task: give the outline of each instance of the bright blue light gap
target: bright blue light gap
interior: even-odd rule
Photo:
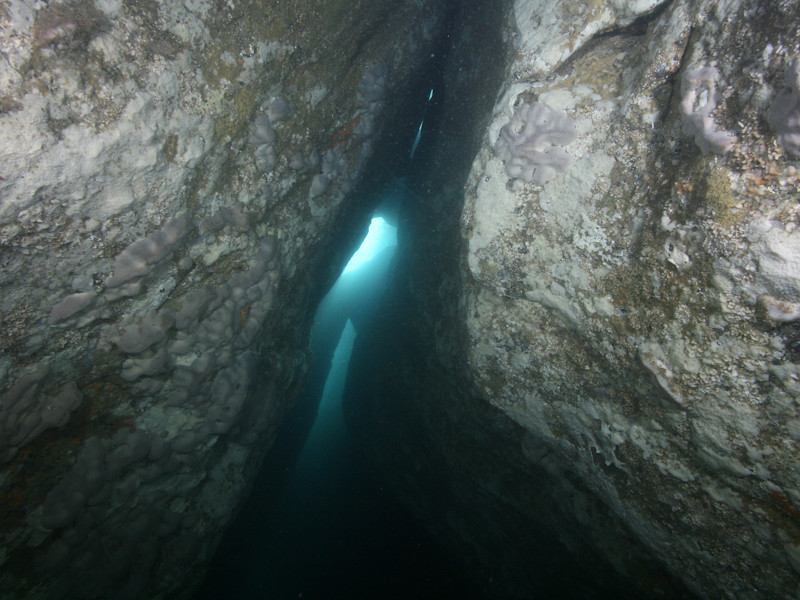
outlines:
[[[331,364],[324,386],[317,416],[295,469],[296,475],[301,480],[309,474],[324,471],[329,468],[328,454],[340,452],[345,443],[346,429],[342,408],[342,397],[345,387],[350,359],[356,336],[356,332],[350,319],[348,319],[332,357]],[[330,482],[325,479],[317,479],[313,487]]]
[[[353,255],[347,264],[344,269],[343,274],[355,269],[367,262],[383,250],[390,247],[395,247],[397,243],[397,228],[390,225],[381,217],[375,217],[372,220],[367,234],[361,246]]]

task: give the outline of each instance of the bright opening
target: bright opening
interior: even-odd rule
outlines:
[[[350,359],[356,336],[356,332],[350,319],[348,319],[333,354],[315,421],[295,469],[300,484],[304,478],[314,474],[318,474],[306,488],[315,488],[322,484],[328,484],[328,480],[320,477],[319,472],[329,466],[329,454],[342,453],[345,442],[346,427],[342,410],[342,398],[345,387]]]
[[[397,243],[397,228],[388,224],[382,217],[374,217],[370,224],[369,230],[361,246],[354,254],[345,267],[343,273],[350,271],[357,268],[370,260],[386,248],[395,247]]]
[[[414,141],[411,150],[410,154],[410,158],[413,159],[417,148],[421,138],[425,115],[427,111],[427,107],[431,100],[433,96],[434,91],[432,87],[429,93],[429,95],[425,106],[420,124]]]

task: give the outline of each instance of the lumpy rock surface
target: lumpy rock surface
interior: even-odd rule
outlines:
[[[366,220],[364,202],[346,194],[358,181],[386,124],[386,97],[406,83],[442,23],[439,3],[265,2],[122,2],[110,0],[0,1],[0,283],[3,337],[0,341],[0,595],[4,598],[164,598],[190,595],[242,495],[246,492],[307,368],[306,346],[312,304],[330,278],[332,264]],[[309,192],[320,155],[336,157],[336,168],[325,170],[325,189]],[[313,158],[304,172],[289,167],[295,155]],[[369,107],[362,102],[364,76],[372,82]],[[377,124],[365,132],[345,125],[362,121]],[[342,214],[348,216],[333,236],[331,226]]]
[[[462,288],[469,342],[469,368],[483,397],[526,429],[534,464],[575,475],[674,573],[703,598],[793,598],[800,575],[798,517],[800,509],[799,416],[800,239],[797,197],[800,181],[788,132],[800,16],[794,2],[725,2],[615,3],[534,2],[515,2],[516,49],[484,145],[473,162],[462,219],[469,273]],[[536,101],[575,121],[578,137],[562,148],[572,156],[571,164],[543,182],[513,178],[493,148],[520,107]],[[700,103],[702,126],[684,127],[694,108],[680,110],[683,104]],[[702,86],[680,86],[683,79],[705,76]],[[767,123],[776,112],[785,117],[774,130]],[[544,18],[553,13],[570,15],[570,19]]]

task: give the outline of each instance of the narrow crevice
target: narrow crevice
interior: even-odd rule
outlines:
[[[617,37],[630,37],[634,38],[646,36],[651,25],[667,11],[675,0],[667,0],[661,4],[657,6],[650,11],[639,16],[630,23],[623,25],[610,27],[596,33],[554,70],[550,77],[554,77],[571,70],[573,64],[594,51],[603,41]]]

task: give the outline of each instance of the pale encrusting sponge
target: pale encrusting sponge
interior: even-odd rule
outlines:
[[[685,118],[683,130],[687,135],[692,135],[703,154],[724,154],[731,149],[736,139],[732,132],[722,130],[718,130],[711,114],[716,108],[718,95],[716,81],[718,77],[718,71],[712,67],[704,67],[697,69],[689,69],[684,72],[681,79],[681,98],[680,109]]]
[[[517,108],[510,122],[501,129],[494,147],[495,153],[505,164],[507,174],[512,178],[518,178],[541,186],[559,172],[564,171],[571,163],[571,157],[562,147],[575,140],[577,136],[574,121],[568,117],[564,111],[556,111],[541,103],[523,104]]]

